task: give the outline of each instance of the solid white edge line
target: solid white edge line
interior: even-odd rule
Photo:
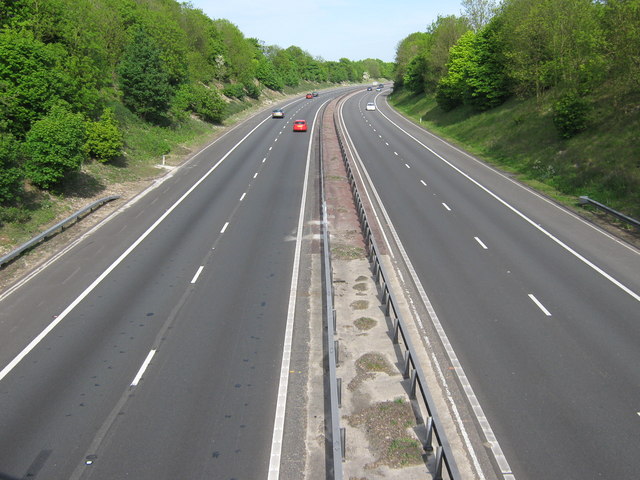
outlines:
[[[282,359],[275,417],[268,471],[268,480],[278,480],[279,478],[285,415],[286,408],[292,343],[296,304],[300,261],[304,222],[304,215],[308,185],[314,132],[318,115],[323,105],[330,100],[326,100],[319,108],[315,114],[308,147],[306,168],[298,222],[298,229],[296,237],[296,242],[287,316],[287,323],[285,333]]]
[[[539,300],[532,294],[528,294],[529,297],[538,307],[546,316],[552,316],[551,314]]]
[[[257,125],[238,142],[195,183],[168,209],[132,244],[93,282],[70,304],[8,364],[0,372],[0,382],[47,336],[84,298],[85,298],[121,263],[126,259],[131,252],[148,236],[207,178],[226,160],[236,148],[264,123],[271,117],[267,117]]]
[[[146,358],[138,372],[130,385],[132,387],[133,387],[137,386],[147,368],[156,352],[156,350],[151,350],[148,354]]]
[[[193,284],[195,284],[197,280],[204,268],[204,266],[200,266],[192,279],[190,283]]]

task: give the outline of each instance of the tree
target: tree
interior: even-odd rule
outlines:
[[[257,63],[258,63],[256,70],[256,78],[266,87],[272,90],[282,91],[284,87],[284,82],[278,73],[272,62],[267,58],[263,56]]]
[[[52,104],[62,99],[79,111],[91,109],[94,98],[88,91],[96,92],[94,83],[80,72],[84,67],[80,58],[72,56],[61,44],[45,44],[35,38],[33,34],[27,30],[6,29],[0,32],[0,121],[0,125],[18,138],[23,138],[33,122],[43,117]]]
[[[113,161],[122,155],[122,150],[124,146],[123,135],[118,126],[116,118],[113,110],[109,108],[105,108],[101,118],[95,122],[89,122],[87,125],[87,140],[85,145],[88,155],[101,162]]]
[[[40,120],[35,123],[27,135],[25,145],[28,157],[24,166],[26,176],[34,185],[46,189],[53,187],[60,183],[68,173],[79,170],[85,157],[86,126],[83,115],[72,113],[66,105],[60,103],[53,106],[50,112]]]
[[[461,5],[463,8],[464,16],[468,21],[471,28],[476,32],[477,32],[488,23],[496,11],[497,5],[495,0],[462,0]]]
[[[155,41],[146,32],[142,27],[136,27],[131,41],[127,47],[119,67],[119,82],[123,97],[123,103],[135,113],[146,120],[159,122],[163,120],[169,107],[173,92],[161,58],[161,52]]]
[[[23,191],[22,182],[24,175],[20,167],[21,159],[20,144],[12,135],[4,133],[0,133],[0,205],[8,205],[15,202],[19,198]]]
[[[505,55],[509,65],[509,72],[516,92],[524,96],[535,94],[538,97],[549,88],[557,86],[586,89],[601,79],[605,69],[603,52],[604,40],[603,32],[598,20],[598,7],[590,0],[574,0],[569,2],[560,0],[509,0],[504,3],[500,16],[502,24],[501,31],[501,41],[505,47]]]

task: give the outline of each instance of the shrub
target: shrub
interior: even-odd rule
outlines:
[[[85,145],[86,150],[89,156],[103,163],[114,160],[121,156],[124,144],[123,135],[118,126],[113,110],[109,108],[105,108],[102,117],[96,122],[89,122],[87,125],[87,141]]]
[[[254,99],[258,99],[261,93],[261,89],[256,85],[252,82],[248,82],[243,85],[245,86],[244,87],[246,92],[249,97]]]
[[[241,99],[245,96],[245,92],[243,84],[227,84],[223,89],[222,93],[226,96],[230,98],[234,98]]]
[[[561,99],[554,104],[553,109],[553,121],[556,128],[562,137],[567,139],[586,129],[588,125],[588,118],[591,106],[584,96],[580,96],[577,92],[571,91],[563,95]]]
[[[197,115],[205,121],[210,122],[222,122],[226,113],[226,104],[216,89],[199,83],[197,84],[183,84],[177,93],[174,102],[173,110],[176,115],[181,116],[179,111],[191,112]]]
[[[123,96],[123,103],[132,111],[144,119],[158,123],[163,122],[170,105],[173,93],[168,72],[162,59],[162,51],[153,38],[145,32],[144,28],[138,28],[133,35],[131,43],[127,46],[118,69],[119,77],[119,83]]]
[[[23,171],[19,168],[20,156],[20,145],[11,134],[0,134],[0,205],[9,204],[16,201],[22,193],[23,189]]]
[[[45,189],[51,188],[57,184],[70,172],[79,170],[85,157],[86,125],[82,115],[73,113],[65,105],[59,104],[54,106],[46,116],[35,123],[27,134],[25,145],[28,158],[25,164],[25,175],[35,185]]]

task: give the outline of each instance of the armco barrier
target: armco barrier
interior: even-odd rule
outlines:
[[[586,196],[581,196],[579,200],[581,205],[589,204],[595,206],[600,209],[607,213],[612,215],[623,221],[628,223],[639,229],[640,229],[640,221],[625,215],[590,198]]]
[[[101,199],[84,208],[58,223],[44,232],[35,237],[6,255],[0,258],[0,269],[21,255],[28,250],[47,239],[62,231],[66,228],[97,208],[106,203],[120,198],[120,196],[110,196]]]
[[[428,387],[425,375],[418,361],[415,349],[407,333],[406,325],[398,308],[398,303],[390,289],[384,267],[380,261],[377,248],[356,183],[335,117],[334,122],[343,160],[351,188],[366,246],[369,260],[372,265],[375,280],[379,288],[386,316],[392,321],[393,327],[392,335],[394,343],[404,347],[404,378],[410,378],[410,398],[418,403],[421,411],[427,413],[418,421],[423,421],[427,433],[422,445],[426,452],[435,452],[433,478],[435,480],[446,478],[453,480],[461,480],[462,477],[455,461],[450,444],[446,437],[442,423],[437,413],[433,408],[434,402]]]
[[[345,456],[346,429],[340,427],[341,379],[336,378],[339,347],[335,338],[336,322],[336,315],[334,307],[334,296],[330,250],[330,241],[325,193],[324,172],[321,164],[320,173],[320,184],[322,216],[322,242],[325,300],[325,319],[327,331],[325,348],[327,352],[329,371],[330,415],[331,413],[330,428],[326,428],[331,446],[331,459],[327,463],[331,471],[327,471],[327,478],[334,480],[343,480],[343,474],[342,462]],[[322,127],[319,131],[320,139],[320,157],[322,160]]]

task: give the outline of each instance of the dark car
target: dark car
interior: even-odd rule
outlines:
[[[316,91],[312,92],[312,95],[313,97],[317,97],[319,95],[318,92],[314,92]]]
[[[306,132],[307,130],[307,124],[305,120],[295,120],[293,123],[293,130],[294,132],[299,131]]]
[[[370,85],[368,88],[367,86],[367,91],[372,91],[372,87]]]

